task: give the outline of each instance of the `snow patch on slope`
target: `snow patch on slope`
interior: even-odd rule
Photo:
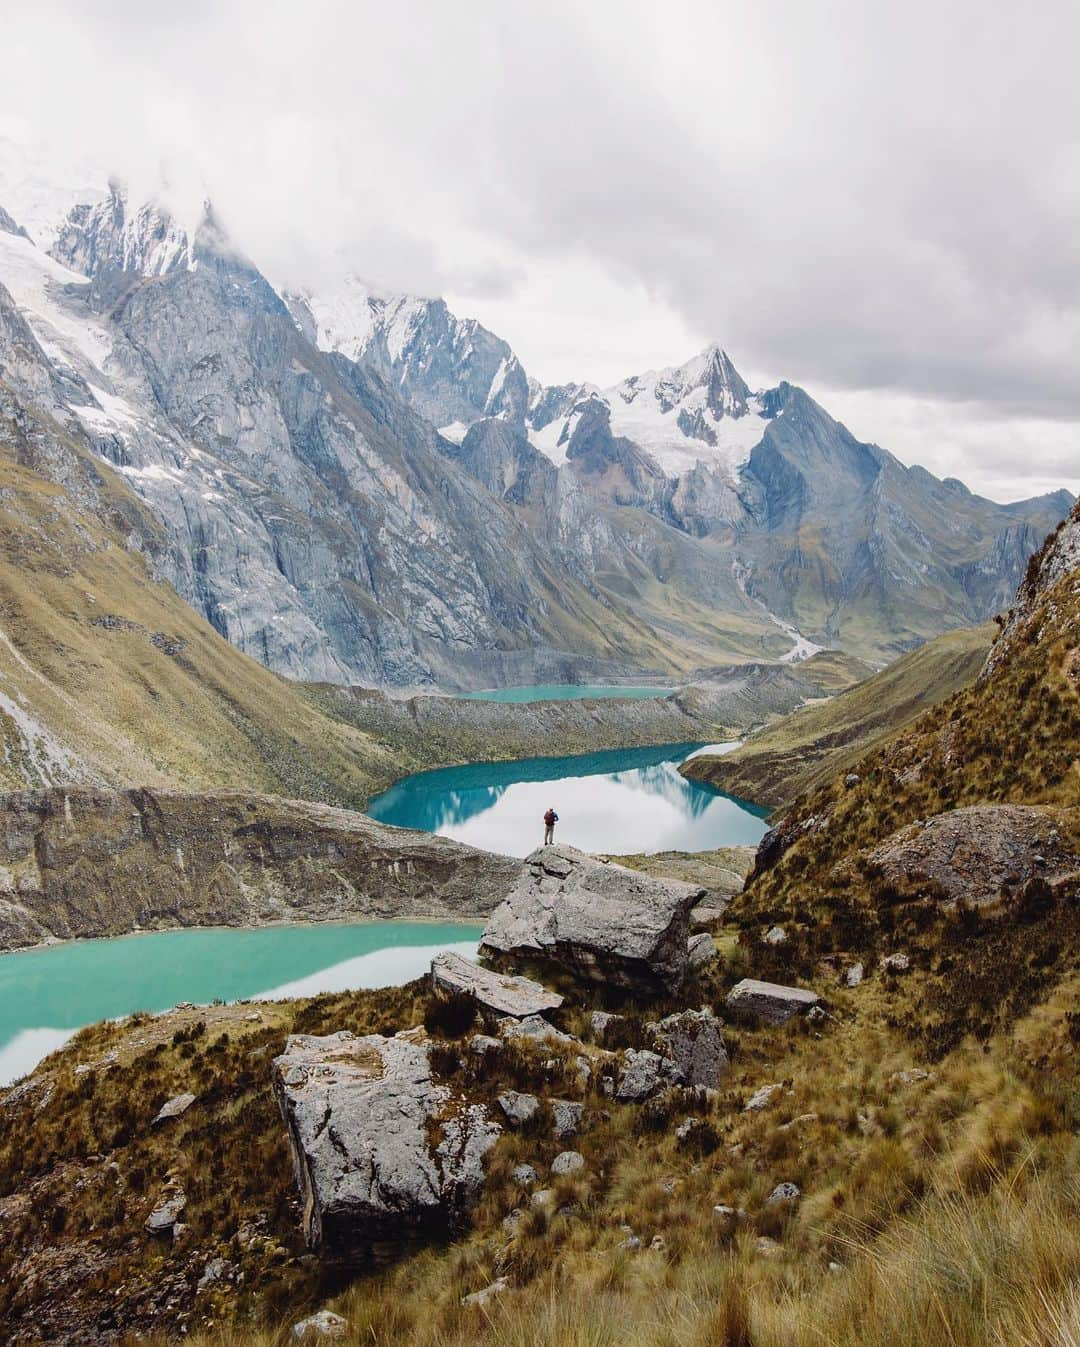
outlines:
[[[8,289],[45,353],[53,362],[83,374],[87,368],[102,370],[111,353],[112,341],[105,327],[88,312],[73,314],[64,302],[62,292],[65,287],[86,287],[89,283],[86,278],[66,268],[24,238],[0,232],[0,280]]]

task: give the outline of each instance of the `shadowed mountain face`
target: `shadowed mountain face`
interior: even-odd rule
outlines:
[[[645,669],[673,676],[732,660],[793,658],[826,644],[881,661],[948,627],[976,623],[1007,602],[1029,554],[1069,505],[1066,494],[1002,508],[858,441],[797,387],[750,391],[725,353],[713,348],[678,368],[636,376],[609,390],[531,384],[507,343],[435,301],[379,295],[352,281],[333,294],[279,294],[208,213],[193,238],[153,205],[131,210],[115,186],[105,201],[70,212],[48,257],[12,227],[0,231],[0,279],[45,355],[48,390],[25,391],[31,407],[39,396],[125,478],[164,530],[158,571],[235,646],[289,676],[340,682],[467,686],[621,676]]]

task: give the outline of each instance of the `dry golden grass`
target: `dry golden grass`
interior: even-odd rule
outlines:
[[[721,757],[698,757],[687,763],[684,775],[761,804],[781,806],[828,783],[927,710],[974,682],[990,647],[995,628],[991,625],[948,633],[933,640],[870,677],[822,703],[813,703],[764,727],[735,752]]]
[[[615,1105],[593,1086],[581,1096],[565,1053],[520,1045],[493,1068],[461,1054],[457,1039],[437,1037],[437,1060],[472,1097],[488,1099],[507,1085],[585,1101],[589,1126],[575,1144],[586,1157],[586,1171],[557,1180],[550,1208],[533,1211],[511,1177],[519,1160],[544,1168],[563,1146],[544,1124],[500,1139],[472,1231],[453,1245],[414,1252],[393,1268],[364,1275],[337,1298],[303,1261],[282,1130],[269,1094],[268,1061],[286,1030],[390,1029],[427,1019],[438,1037],[440,1020],[418,989],[348,994],[279,1007],[262,1027],[217,1021],[228,1010],[206,1012],[206,1033],[192,1033],[191,1011],[170,1039],[159,1022],[96,1027],[47,1067],[58,1087],[36,1118],[30,1149],[20,1110],[8,1111],[4,1192],[34,1194],[34,1223],[85,1259],[112,1242],[122,1260],[83,1292],[87,1315],[119,1286],[134,1303],[180,1272],[191,1288],[205,1259],[220,1253],[245,1272],[245,1284],[186,1294],[177,1310],[152,1313],[140,1329],[165,1321],[202,1346],[283,1344],[295,1319],[327,1302],[350,1320],[350,1342],[415,1347],[570,1345],[805,1347],[836,1344],[1075,1347],[1067,1336],[1080,1269],[1076,1203],[1080,1194],[1080,1098],[1075,1065],[1080,977],[1063,977],[1036,1009],[985,1044],[966,1040],[933,1065],[931,1078],[903,1082],[896,1073],[929,1065],[893,1020],[921,998],[917,977],[892,987],[876,974],[858,990],[830,990],[833,1018],[819,1030],[800,1022],[782,1029],[727,1029],[733,1064],[720,1096],[707,1105],[679,1095],[643,1109]],[[162,1174],[183,1174],[193,1234],[176,1248],[159,1247],[136,1232]],[[189,1087],[213,1104],[160,1134],[137,1125],[162,1097]],[[740,969],[741,948],[695,989],[695,999],[716,1003]],[[132,1183],[121,1201],[97,1185],[95,1155],[116,1159]],[[707,1119],[714,1139],[703,1147],[680,1149],[674,1126],[689,1114]],[[13,1257],[25,1231],[4,1256],[14,1325],[30,1312]],[[460,1301],[500,1275],[515,1289],[480,1311]],[[118,1066],[89,1082],[72,1074],[74,1060],[93,1060],[120,1047]],[[764,1200],[780,1181],[798,1182],[804,1197],[794,1208],[769,1207]],[[750,1114],[741,1107],[755,1088],[774,1081],[785,1088],[767,1109]],[[718,1202],[746,1210],[746,1220],[733,1235],[712,1214]],[[235,1234],[244,1222],[261,1222],[258,1242],[242,1249]],[[566,1027],[582,1031],[588,1006],[568,1010]],[[629,1006],[628,1041],[640,1035],[643,1013]],[[502,1220],[517,1207],[527,1211],[515,1236]],[[628,1226],[642,1240],[642,1252],[623,1250]],[[762,1237],[777,1241],[770,1255],[759,1251]]]

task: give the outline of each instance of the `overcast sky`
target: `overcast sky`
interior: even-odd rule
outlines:
[[[636,370],[680,362],[710,341],[720,341],[752,384],[786,378],[804,386],[862,437],[1003,501],[1064,485],[1080,491],[1080,170],[1080,6],[1059,0],[1013,8],[997,0],[888,3],[884,0],[789,0],[541,3],[194,0],[168,8],[134,0],[5,0],[0,139],[43,143],[50,172],[102,164],[137,184],[166,181],[183,211],[209,192],[236,239],[276,280],[324,285],[345,266],[384,286],[438,294],[506,337],[539,380],[612,382]]]

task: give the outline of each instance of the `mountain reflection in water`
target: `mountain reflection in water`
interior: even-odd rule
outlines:
[[[765,830],[766,811],[679,776],[677,766],[702,745],[691,743],[485,764],[476,763],[409,776],[371,802],[368,813],[380,821],[440,834],[485,849],[523,857],[542,841],[544,811],[552,805],[560,816],[556,839],[589,851],[618,854],[667,850],[704,850],[726,845],[756,844]]]

